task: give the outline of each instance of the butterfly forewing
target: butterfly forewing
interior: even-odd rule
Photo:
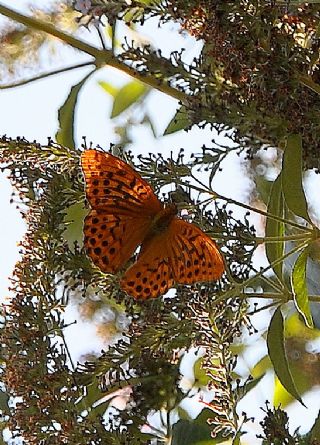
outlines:
[[[81,162],[85,177],[86,185],[86,196],[92,208],[97,210],[101,209],[112,214],[114,213],[141,217],[141,210],[145,216],[152,215],[156,215],[163,207],[162,203],[158,200],[151,187],[146,181],[126,163],[120,159],[110,154],[94,150],[85,150],[81,156]]]
[[[92,150],[87,150],[82,153],[81,161],[86,183],[86,195],[92,209],[85,220],[84,229],[84,244],[88,254],[92,260],[104,273],[116,273],[130,258],[136,249],[143,241],[155,216],[163,209],[163,205],[157,198],[149,184],[145,181],[126,163],[110,154]]]

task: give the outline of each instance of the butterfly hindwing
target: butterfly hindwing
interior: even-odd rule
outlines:
[[[207,282],[216,280],[220,278],[225,269],[222,257],[215,242],[200,229],[192,224],[175,217],[164,231],[155,235],[142,245],[141,252],[135,264],[128,269],[123,278],[121,284],[122,289],[137,299],[144,299],[157,297],[163,294],[175,284],[191,284],[197,282]]]
[[[105,273],[115,273],[129,260],[145,235],[148,230],[149,222],[144,219],[135,218],[131,218],[121,215],[112,215],[102,211],[92,210],[86,217],[84,225],[84,244],[87,252],[94,263]]]
[[[193,224],[178,218],[174,218],[169,227],[168,248],[170,252],[170,260],[172,265],[173,275],[176,282],[182,284],[190,284],[201,281],[205,282],[217,280],[221,277],[225,269],[223,258],[214,240],[213,240],[200,229]]]
[[[174,282],[171,268],[167,260],[158,256],[156,256],[150,261],[146,262],[140,259],[132,266],[127,271],[122,279],[120,284],[121,288],[136,299],[141,299],[143,300],[151,298],[155,298],[167,292],[174,284]]]

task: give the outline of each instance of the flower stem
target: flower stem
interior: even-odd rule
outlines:
[[[0,85],[0,90],[13,88],[25,85],[33,82],[39,80],[55,75],[70,71],[76,69],[89,66],[95,63],[93,62],[85,62],[80,64],[79,64],[65,68],[59,69],[49,72],[43,73],[34,77],[27,79],[25,79],[9,84]]]

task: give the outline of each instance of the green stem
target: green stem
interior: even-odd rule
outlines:
[[[0,4],[0,13],[11,19],[36,30],[44,32],[61,40],[67,44],[94,57],[96,66],[99,67],[106,65],[116,68],[127,74],[152,87],[182,102],[185,102],[187,98],[186,94],[170,86],[167,81],[157,79],[151,74],[145,72],[141,73],[116,59],[111,50],[100,49],[95,47],[76,38],[71,35],[59,30],[50,24],[26,15],[20,13],[3,5]]]
[[[271,287],[276,291],[278,291],[278,293],[282,293],[283,291],[283,283],[279,280],[278,276],[276,276],[274,277],[276,281],[270,277],[266,276],[262,276],[261,279],[263,281]],[[255,269],[255,273],[258,273],[257,269],[256,271]]]
[[[59,74],[70,71],[76,69],[89,66],[94,64],[93,60],[90,62],[86,62],[72,66],[65,68],[59,69],[49,72],[43,73],[37,76],[19,81],[10,84],[4,85],[0,85],[0,90],[5,89],[16,88],[14,87],[22,86],[35,81],[50,77],[51,76]]]
[[[255,292],[244,292],[238,296],[240,297],[238,298],[250,298],[269,299],[278,299],[282,300],[283,295],[278,293],[266,292],[261,293]]]
[[[263,275],[273,267],[278,264],[282,262],[287,258],[296,252],[304,248],[309,244],[306,242],[295,247],[289,252],[279,258],[271,264],[257,273],[257,274],[253,276],[248,278],[248,279],[241,283],[236,283],[233,288],[226,292],[221,296],[216,299],[213,303],[215,305],[233,296],[243,295],[245,293],[240,290],[250,285],[253,281],[259,277],[263,277]],[[259,298],[263,298],[262,296]]]
[[[265,305],[253,310],[253,311],[248,312],[247,315],[251,316],[263,311],[267,310],[273,307],[278,305],[279,303],[278,301],[274,301],[269,304]]]
[[[252,212],[260,214],[264,216],[283,223],[288,224],[300,230],[311,233],[313,232],[313,228],[309,228],[305,226],[301,226],[301,225],[297,223],[278,216],[262,210],[253,207],[249,205],[224,196],[216,192],[212,191],[209,187],[204,184],[197,178],[191,174],[191,177],[201,185],[201,188],[195,185],[190,183],[186,184],[182,181],[177,178],[177,183],[182,186],[186,186],[202,193],[206,193],[211,195],[213,200],[220,199],[229,203],[248,210]]]
[[[258,244],[269,243],[275,243],[281,241],[293,241],[304,240],[308,241],[312,240],[312,237],[309,237],[311,236],[304,233],[302,234],[291,235],[280,237],[276,237],[278,236],[272,237],[256,237],[255,240]]]
[[[247,286],[252,280],[252,278],[256,278],[260,276],[272,268],[276,265],[280,264],[282,262],[287,258],[296,252],[297,252],[308,246],[309,242],[305,242],[298,245],[296,246],[291,250],[276,260],[271,264],[257,273],[254,277],[250,277],[247,281],[241,284]]]
[[[215,192],[211,192],[212,196],[213,194],[214,199],[220,199],[228,202],[229,203],[234,204],[250,211],[260,214],[264,216],[285,224],[288,224],[300,230],[302,230],[306,232],[311,232],[314,230],[311,228],[309,228],[301,225],[297,223],[278,216],[262,210],[260,209],[255,208],[247,204],[243,203],[241,203],[231,198],[228,198]]]
[[[304,233],[305,234],[287,235],[289,236],[277,237],[241,237],[241,239],[246,240],[250,242],[254,241],[257,245],[260,245],[266,243],[275,243],[281,241],[287,241],[312,240],[311,236]],[[239,240],[239,237],[226,235],[222,235],[218,233],[214,232],[206,232],[207,235],[211,236],[216,240]]]
[[[244,292],[238,296],[240,297],[238,298],[250,298],[269,299],[282,299],[282,295],[278,293],[271,293],[273,292],[267,293],[256,293],[252,292],[248,293]],[[309,302],[310,301],[319,302],[320,300],[320,295],[308,295]]]

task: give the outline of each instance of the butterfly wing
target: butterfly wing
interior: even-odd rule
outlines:
[[[88,254],[94,263],[105,273],[116,273],[130,258],[147,233],[149,228],[150,222],[144,218],[133,218],[120,214],[111,214],[107,213],[102,210],[92,210],[85,219],[84,226],[84,245]]]
[[[81,162],[86,184],[86,196],[92,208],[96,210],[100,209],[111,214],[118,214],[128,215],[132,217],[137,216],[141,217],[141,210],[144,216],[153,216],[159,212],[163,208],[162,204],[154,193],[150,185],[129,165],[120,159],[108,153],[90,149],[83,152],[81,156]]]
[[[143,299],[155,298],[167,292],[174,284],[173,274],[170,261],[168,257],[167,240],[167,230],[152,237],[146,244],[142,245],[142,250],[135,264],[128,269],[124,275],[120,283],[121,288],[136,299]]]
[[[174,218],[170,225],[168,248],[174,279],[177,283],[184,284],[191,284],[197,282],[208,282],[218,280],[222,275],[225,269],[223,258],[214,240],[207,235],[199,228],[193,224],[178,218]]]
[[[105,273],[115,273],[128,261],[137,247],[144,239],[156,214],[162,210],[163,206],[154,193],[150,185],[125,162],[110,154],[94,150],[87,150],[82,153],[81,162],[86,184],[86,195],[92,209],[84,221],[84,245],[93,262]]]
[[[165,231],[156,235],[143,244],[140,254],[135,264],[128,269],[121,281],[121,288],[136,299],[145,299],[158,297],[163,294],[176,283],[187,284],[204,281],[214,281],[220,278],[225,269],[222,256],[215,242],[200,229],[194,225],[175,217]]]

